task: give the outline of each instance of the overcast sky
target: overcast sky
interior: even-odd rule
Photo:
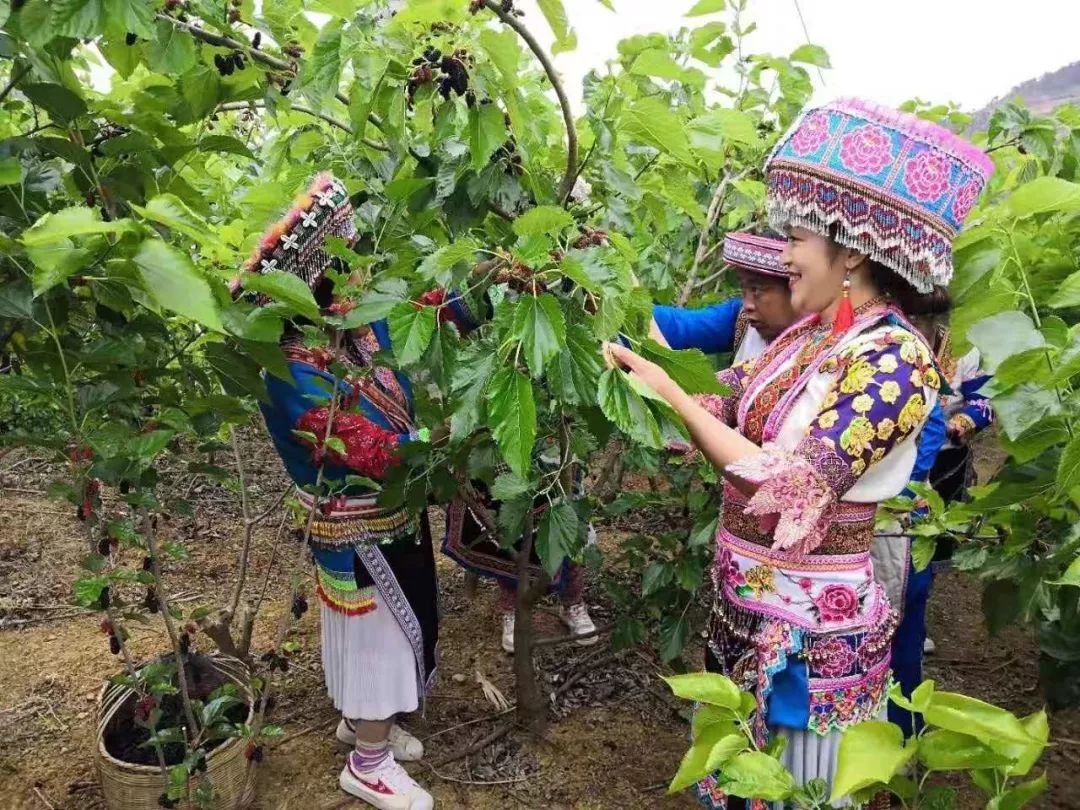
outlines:
[[[1076,0],[892,0],[798,0],[812,42],[828,49],[833,69],[824,72],[825,86],[815,98],[821,102],[837,96],[856,95],[894,106],[915,96],[934,102],[955,101],[968,110],[977,109],[1020,82],[1080,59],[1080,2]],[[615,54],[618,40],[638,33],[669,32],[727,16],[685,19],[683,15],[697,0],[613,0],[616,12],[607,11],[598,0],[563,0],[579,39],[576,51],[558,55],[554,60],[575,98],[580,98],[581,77],[591,68],[601,66]],[[750,0],[745,17],[758,23],[758,30],[746,39],[751,52],[785,55],[806,41],[793,0]],[[552,37],[533,0],[515,0],[543,44],[549,46]]]

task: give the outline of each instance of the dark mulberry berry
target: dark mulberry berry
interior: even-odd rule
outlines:
[[[16,11],[22,8],[25,4],[26,0],[12,0],[11,5],[12,10]]]
[[[303,594],[296,594],[294,597],[291,610],[293,615],[296,619],[300,619],[308,609],[308,602]]]
[[[109,639],[109,643],[110,651],[113,655],[117,655],[121,653],[121,648],[119,640],[115,634],[110,634]]]
[[[462,70],[452,78],[452,85],[455,92],[460,96],[465,95],[468,89],[468,74],[463,70]]]
[[[418,66],[424,64],[426,60],[422,55],[421,57],[417,57],[412,60],[411,65]]]
[[[102,590],[98,600],[98,607],[103,610],[109,608],[111,599],[109,587],[104,587]]]
[[[110,552],[110,539],[108,535],[104,535],[99,539],[98,546],[98,555],[105,556]]]
[[[205,773],[207,771],[208,767],[206,756],[203,752],[200,751],[195,763],[194,768],[197,772]]]
[[[240,52],[235,52],[232,58],[237,70],[243,70],[246,66],[243,56]]]
[[[119,487],[121,494],[126,495],[130,493],[131,486],[130,481],[126,480],[122,480]],[[139,384],[137,380],[136,382],[137,386]]]
[[[137,34],[130,32],[128,32],[125,37],[125,41],[128,46],[132,46],[136,44],[137,40]]]
[[[449,99],[450,94],[452,90],[452,80],[448,77],[444,77],[440,80],[439,91],[440,95],[445,99]]]
[[[144,608],[151,613],[158,613],[160,609],[160,603],[156,592],[151,588],[147,590],[147,591],[144,601]]]
[[[250,762],[258,763],[262,761],[263,757],[263,748],[250,741],[245,751],[245,756]]]
[[[228,18],[229,22],[234,24],[240,22],[241,18],[240,11],[236,9],[232,9],[229,13]]]
[[[151,557],[145,556],[142,562],[142,571],[151,571],[153,566],[153,562]]]
[[[220,75],[225,75],[225,64],[224,59],[221,54],[214,54],[214,63]]]
[[[190,650],[190,637],[186,632],[180,635],[179,644],[180,651],[182,655],[188,655]]]
[[[513,0],[502,0],[501,9],[504,13],[508,14],[513,12],[514,8],[513,4]]]
[[[470,89],[466,92],[465,97],[466,103],[469,108],[473,108],[476,104],[477,99],[474,91]]]
[[[177,801],[173,799],[170,799],[166,793],[162,793],[158,798],[158,805],[166,810],[171,810],[177,806]]]

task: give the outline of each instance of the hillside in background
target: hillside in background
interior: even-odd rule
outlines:
[[[1046,113],[1067,102],[1080,101],[1080,60],[1037,78],[1026,81],[1016,86],[1003,96],[995,99],[983,108],[974,114],[972,126],[976,130],[985,128],[993,111],[1005,101],[1020,98],[1035,112]]]

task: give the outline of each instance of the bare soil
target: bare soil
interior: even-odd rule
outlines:
[[[409,767],[415,778],[434,792],[438,808],[689,808],[697,805],[688,795],[666,797],[665,788],[687,746],[686,706],[671,698],[658,675],[665,671],[648,649],[613,652],[606,638],[595,647],[558,646],[543,649],[538,665],[554,698],[549,732],[542,741],[509,734],[468,758],[435,770],[429,763],[487,736],[504,719],[481,685],[484,680],[511,702],[514,694],[511,661],[500,649],[494,587],[483,584],[473,598],[466,598],[462,571],[440,556],[442,676],[423,714],[410,718],[410,729],[425,742],[429,760]],[[94,771],[94,707],[104,679],[121,668],[97,625],[101,618],[71,606],[71,585],[89,548],[72,509],[43,497],[56,472],[25,456],[7,454],[0,467],[0,808],[90,810],[104,807]],[[332,737],[337,718],[323,688],[316,609],[304,615],[293,636],[300,646],[274,704],[272,720],[284,726],[285,736],[270,749],[259,769],[256,807],[265,810],[323,810],[367,807],[344,796],[336,785],[345,750]],[[1026,633],[1012,629],[990,640],[982,623],[978,584],[958,573],[939,577],[930,607],[930,628],[940,652],[929,660],[927,674],[942,688],[960,691],[1024,712],[1039,709],[1035,645]],[[190,495],[196,515],[167,522],[160,530],[188,546],[192,559],[170,565],[164,576],[173,599],[185,608],[222,605],[232,587],[241,540],[241,520],[236,495],[177,471],[170,482],[172,492]],[[247,593],[254,600],[266,589],[254,650],[264,651],[285,605],[294,546],[277,532],[282,515],[274,514],[257,533]],[[1041,808],[1080,807],[1080,712],[1070,710],[1051,719],[1055,747],[1044,757],[1052,787]],[[279,463],[255,431],[244,438],[257,511],[286,486]],[[157,624],[130,626],[135,655],[146,659],[164,650],[164,631]],[[610,608],[595,582],[587,592],[598,625],[610,620]],[[552,613],[539,614],[540,636],[559,635],[563,629]],[[601,528],[601,545],[612,547],[622,532]],[[441,536],[441,513],[432,515],[435,537]],[[211,649],[209,639],[201,638],[199,648]]]

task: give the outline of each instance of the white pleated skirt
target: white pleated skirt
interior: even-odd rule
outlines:
[[[357,616],[344,615],[321,604],[321,652],[327,690],[336,709],[349,719],[382,720],[397,714],[415,711],[419,705],[419,690],[416,658],[412,647],[393,614],[377,591],[375,595],[376,610]]]

